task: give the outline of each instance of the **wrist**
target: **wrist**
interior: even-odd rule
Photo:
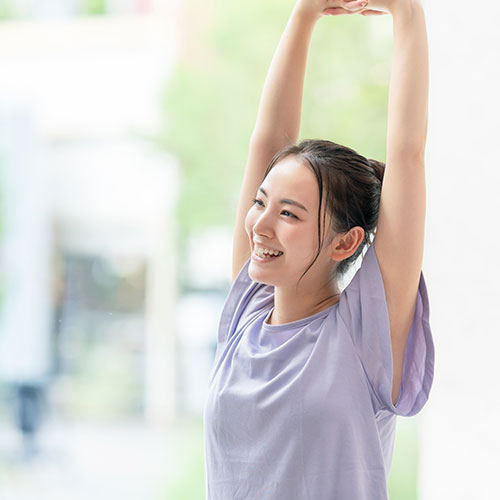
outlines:
[[[292,12],[292,16],[300,20],[300,22],[308,24],[315,24],[323,15],[323,13],[312,10],[301,4],[300,0],[295,5]]]
[[[422,9],[422,4],[421,6],[420,0],[407,0],[403,1],[399,0],[392,1],[390,8],[390,12],[394,20],[407,20],[411,19],[414,14],[418,9]]]

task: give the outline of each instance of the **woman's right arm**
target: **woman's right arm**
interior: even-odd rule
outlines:
[[[316,21],[324,15],[323,11],[328,8],[336,8],[336,13],[350,14],[359,9],[361,1],[327,0],[298,0],[294,8],[274,54],[264,85],[255,126],[249,144],[249,151],[238,202],[233,240],[232,277],[233,282],[250,255],[250,242],[245,230],[245,219],[270,160],[282,148],[297,141],[300,128],[301,109],[306,63],[311,37]]]

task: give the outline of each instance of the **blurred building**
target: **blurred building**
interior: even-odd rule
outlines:
[[[201,416],[206,399],[208,387],[208,378],[216,351],[219,319],[231,282],[232,231],[225,227],[210,227],[191,236],[186,246],[187,250],[183,255],[181,270],[182,283],[177,312],[177,327],[179,346],[179,403],[184,414]]]
[[[50,378],[55,398],[70,412],[98,413],[99,399],[87,388],[88,401],[68,401],[70,381],[90,379],[99,385],[98,369],[114,389],[102,390],[102,399],[116,402],[109,410],[145,416],[149,422],[166,423],[176,417],[175,318],[177,272],[175,203],[180,181],[180,170],[174,158],[158,150],[154,143],[143,138],[154,135],[161,117],[160,96],[176,57],[178,30],[176,3],[151,0],[87,2],[89,8],[100,9],[99,16],[85,16],[85,2],[67,1],[27,2],[1,2],[0,13],[9,13],[14,19],[0,22],[0,138],[0,152],[2,207],[2,311],[0,331],[0,378],[7,384],[47,384]]]
[[[176,0],[0,0],[0,345],[0,388],[10,389],[7,404],[0,400],[0,478],[2,499],[61,498],[166,498],[162,493],[169,473],[186,460],[176,424],[186,415],[200,421],[217,335],[218,318],[230,283],[231,234],[224,228],[213,228],[192,237],[184,249],[180,245],[175,207],[181,181],[181,167],[173,156],[159,150],[154,139],[162,119],[162,94],[178,57],[194,57],[187,42],[204,16],[192,23],[183,18]],[[17,462],[18,433],[14,432],[5,410],[27,437],[36,432],[44,413],[50,418],[38,437],[38,460]]]

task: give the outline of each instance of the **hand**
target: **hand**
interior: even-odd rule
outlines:
[[[419,4],[421,0],[367,0],[367,5],[361,9],[356,5],[359,3],[352,0],[343,0],[344,8],[350,10],[350,13],[358,13],[362,15],[374,15],[391,14],[394,16],[396,12],[407,12],[412,10],[412,5]],[[323,11],[324,14],[329,15],[336,15],[335,10],[339,9],[329,7]],[[346,12],[339,11],[338,14],[342,14]],[[352,3],[352,7],[348,6]]]
[[[361,13],[369,0],[298,0],[295,6],[295,8],[300,14],[317,19],[325,15],[346,15],[358,13]]]
[[[392,0],[367,0],[363,1],[349,0],[339,0],[336,5],[329,6],[322,11],[323,15],[343,15],[348,14],[375,15],[385,15],[391,12],[391,8]]]

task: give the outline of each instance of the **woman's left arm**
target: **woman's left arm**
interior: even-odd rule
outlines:
[[[386,155],[386,163],[374,246],[383,279],[390,323],[393,358],[394,363],[392,394],[394,405],[400,392],[405,349],[414,317],[424,249],[424,231],[426,202],[424,156],[427,131],[428,99],[428,48],[424,12],[419,0],[370,0],[367,9],[377,8],[377,4],[385,4],[393,17],[394,49],[389,91]]]
[[[395,0],[391,8],[392,12],[394,40],[393,61],[390,83],[388,109],[387,143],[386,148],[387,162],[398,161],[403,154],[406,159],[408,155],[423,163],[427,131],[429,74],[428,65],[428,46],[424,12],[419,0]]]

